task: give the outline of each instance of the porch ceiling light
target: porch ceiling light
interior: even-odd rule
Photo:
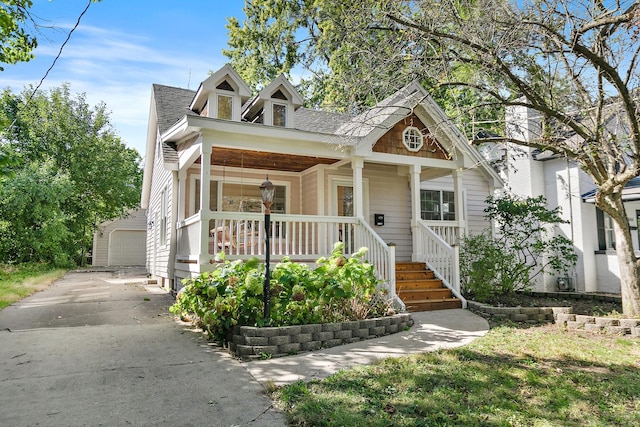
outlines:
[[[261,193],[262,202],[265,207],[265,213],[270,214],[270,209],[272,205],[275,191],[275,186],[269,180],[267,176],[265,181],[259,186]]]

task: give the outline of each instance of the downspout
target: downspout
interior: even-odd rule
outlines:
[[[175,281],[175,265],[177,249],[177,220],[178,216],[179,182],[178,171],[173,170],[172,173],[172,199],[170,235],[169,240],[170,246],[167,269],[170,291],[174,291],[176,286]]]

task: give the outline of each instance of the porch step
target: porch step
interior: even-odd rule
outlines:
[[[445,287],[440,279],[435,278],[433,271],[428,270],[425,263],[405,262],[396,263],[396,288],[398,295],[406,305],[407,310],[411,312],[461,308],[463,304],[458,298],[454,297],[449,289]]]

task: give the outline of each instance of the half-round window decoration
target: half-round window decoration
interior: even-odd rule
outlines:
[[[424,142],[424,138],[422,134],[418,128],[411,126],[406,128],[403,132],[403,143],[408,150],[414,152],[419,151],[422,147]]]

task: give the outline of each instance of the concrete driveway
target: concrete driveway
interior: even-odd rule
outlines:
[[[198,335],[174,322],[167,309],[174,299],[155,286],[144,287],[144,271],[127,269],[117,272],[72,272],[48,289],[0,311],[0,424],[10,426],[285,426],[284,415],[273,409],[262,388],[240,363],[210,345]]]

